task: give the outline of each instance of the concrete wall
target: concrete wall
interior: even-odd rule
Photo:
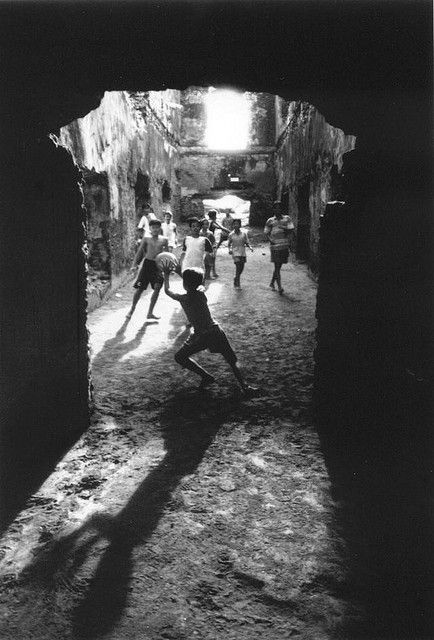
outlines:
[[[342,167],[343,154],[353,149],[356,141],[355,136],[345,135],[343,131],[328,124],[316,108],[309,104],[301,102],[288,102],[276,96],[276,124],[277,146],[275,156],[275,164],[278,187],[278,195],[284,203],[285,209],[291,216],[295,224],[297,237],[297,253],[299,258],[307,260],[315,272],[318,266],[320,216],[324,213],[326,205],[333,195],[332,172],[333,166],[338,173]]]
[[[136,249],[136,230],[141,205],[147,200],[159,216],[163,205],[163,195],[175,213],[179,208],[179,190],[177,172],[179,162],[177,149],[180,127],[179,92],[169,90],[162,92],[135,93],[121,92],[106,92],[99,107],[84,117],[76,120],[61,129],[59,137],[60,143],[70,150],[76,163],[83,169],[84,180],[83,187],[85,202],[88,213],[88,227],[90,250],[105,253],[110,266],[105,269],[108,279],[101,274],[101,269],[95,269],[90,259],[90,275],[88,303],[90,310],[99,304],[105,296],[122,282]]]

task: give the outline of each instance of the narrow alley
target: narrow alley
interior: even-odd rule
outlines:
[[[133,292],[130,284],[89,317],[95,406],[91,427],[68,453],[11,526],[2,541],[2,615],[0,633],[5,640],[55,640],[72,638],[151,639],[290,638],[332,638],[361,613],[345,596],[346,569],[344,544],[336,532],[329,480],[311,415],[316,287],[304,265],[290,263],[282,269],[284,296],[268,289],[271,267],[268,250],[258,239],[245,267],[241,291],[232,287],[233,263],[225,248],[218,255],[219,278],[210,282],[207,294],[213,314],[226,330],[248,381],[260,387],[260,397],[245,400],[239,394],[228,366],[219,355],[202,354],[198,357],[218,379],[207,392],[197,392],[197,380],[172,360],[177,345],[186,338],[185,319],[179,305],[162,293],[155,309],[162,318],[158,323],[144,323],[149,294],[143,297],[129,325],[124,320]]]

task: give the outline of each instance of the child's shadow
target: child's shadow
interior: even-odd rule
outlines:
[[[120,512],[114,516],[105,513],[93,515],[77,531],[54,542],[28,567],[21,579],[26,582],[43,584],[55,602],[57,584],[73,584],[75,575],[88,559],[97,553],[95,547],[102,539],[109,543],[103,552],[86,592],[72,612],[73,638],[89,640],[100,637],[109,632],[121,617],[125,606],[134,567],[132,558],[135,547],[144,546],[154,532],[180,480],[196,470],[224,421],[233,414],[239,404],[239,399],[229,398],[223,403],[220,397],[193,392],[186,394],[179,393],[169,399],[163,410],[160,421],[166,449],[166,456],[145,478]]]
[[[103,365],[113,366],[113,362],[119,361],[125,355],[139,347],[148,327],[153,323],[146,321],[138,330],[134,338],[124,343],[125,332],[130,319],[125,319],[123,323],[116,333],[114,337],[107,341],[105,343],[103,347],[96,357],[92,361],[92,368],[96,369]]]

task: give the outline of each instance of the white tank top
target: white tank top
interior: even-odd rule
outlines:
[[[196,268],[204,270],[204,258],[206,238],[203,236],[196,238],[188,235],[185,239],[185,246],[186,250],[182,265],[182,271],[192,268]]]

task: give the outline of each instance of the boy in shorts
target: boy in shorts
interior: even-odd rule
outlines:
[[[143,261],[138,276],[133,286],[136,290],[134,294],[131,309],[125,318],[130,319],[142,294],[150,283],[153,290],[147,315],[147,319],[159,320],[159,317],[154,315],[153,311],[158,298],[161,287],[163,283],[163,278],[157,267],[155,260],[156,256],[163,251],[168,251],[168,242],[167,238],[160,235],[161,229],[161,221],[152,219],[149,223],[151,237],[144,237],[135,256],[131,270],[135,270],[143,259]]]
[[[234,228],[229,235],[228,242],[229,254],[232,255],[235,266],[235,271],[234,286],[237,288],[241,288],[240,279],[242,273],[246,262],[246,246],[253,252],[253,249],[250,244],[247,232],[241,230],[241,219],[235,219],[233,224]]]
[[[202,227],[199,235],[206,237],[210,241],[213,250],[212,253],[206,253],[204,259],[205,273],[204,278],[204,282],[210,279],[212,268],[215,274],[215,262],[216,240],[214,234],[210,230],[210,226],[208,218],[204,218],[202,222]]]
[[[217,210],[213,209],[208,210],[209,226],[209,230],[215,237],[215,233],[218,228],[223,234],[226,234],[226,238],[229,234],[229,229],[227,229],[217,222]],[[215,246],[214,250],[214,254],[211,267],[211,277],[216,278],[219,276],[216,272],[215,266],[217,246]]]
[[[164,237],[168,238],[168,248],[169,252],[173,252],[177,245],[177,226],[172,220],[172,213],[169,211],[164,211],[164,221],[161,226],[162,233]]]
[[[171,291],[169,285],[169,270],[164,270],[164,290],[167,295],[180,303],[189,321],[193,327],[194,332],[175,355],[176,362],[185,368],[196,373],[201,377],[200,390],[204,389],[215,381],[214,377],[198,364],[191,356],[206,349],[213,353],[220,353],[229,364],[242,390],[245,395],[253,395],[257,390],[250,386],[245,382],[237,365],[237,358],[225,334],[216,321],[212,318],[202,284],[203,274],[200,269],[185,269],[183,273],[183,286],[186,292],[185,294],[177,294]]]
[[[213,254],[213,250],[212,245],[208,238],[200,235],[200,233],[202,226],[202,221],[195,217],[189,218],[190,235],[185,236],[180,257],[180,272],[182,273],[184,270],[192,268],[202,269],[203,273],[205,272],[205,253]]]
[[[294,226],[288,215],[283,215],[280,201],[273,202],[273,209],[274,215],[265,222],[264,233],[267,239],[270,243],[270,258],[272,263],[274,263],[274,268],[270,285],[271,290],[275,290],[275,283],[277,283],[279,294],[282,295],[284,291],[281,282],[281,267],[288,262],[290,238],[290,234],[294,232]]]

